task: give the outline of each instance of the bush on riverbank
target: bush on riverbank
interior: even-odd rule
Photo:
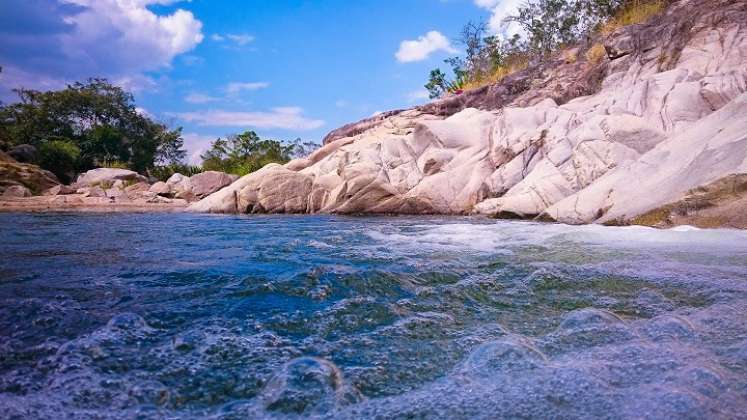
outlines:
[[[149,175],[159,180],[164,182],[176,173],[178,173],[188,177],[201,173],[205,170],[201,166],[182,164],[171,164],[169,165],[157,166],[149,171]]]
[[[642,22],[661,12],[666,6],[665,0],[529,0],[519,8],[517,13],[505,19],[503,23],[520,29],[519,33],[510,38],[490,35],[486,23],[468,23],[461,32],[457,42],[464,47],[465,57],[453,57],[444,61],[452,68],[453,80],[440,69],[431,70],[426,88],[433,99],[448,93],[457,93],[496,83],[509,75],[526,68],[530,62],[543,60],[562,48],[571,46],[589,38],[595,33],[605,36],[622,27]],[[593,47],[587,55],[590,62],[598,63],[603,56],[604,50],[602,44]]]
[[[32,145],[39,151],[34,161],[64,179],[69,179],[77,173],[98,167],[116,164],[141,173],[145,173],[159,164],[179,163],[185,156],[181,128],[171,129],[145,115],[136,108],[133,95],[103,79],[93,78],[83,83],[78,82],[58,91],[15,90],[19,98],[18,102],[0,106],[0,137],[7,146]]]
[[[209,150],[201,155],[203,162],[202,169],[206,171],[210,170],[223,172],[242,176],[260,169],[266,165],[272,163],[284,164],[292,159],[306,156],[319,146],[311,142],[303,142],[300,138],[290,142],[268,139],[262,139],[252,130],[239,134],[228,135],[225,139],[219,138],[212,142]]]

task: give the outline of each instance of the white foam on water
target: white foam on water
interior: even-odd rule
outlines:
[[[684,226],[666,230],[640,226],[612,227],[597,225],[574,226],[570,225],[521,222],[498,221],[493,224],[456,223],[410,226],[406,229],[371,229],[364,233],[370,238],[394,248],[458,250],[497,253],[511,253],[511,248],[519,246],[599,245],[612,248],[632,248],[639,249],[668,247],[673,249],[705,253],[717,252],[742,253],[747,252],[747,232],[738,230],[724,229],[700,229],[689,226]]]

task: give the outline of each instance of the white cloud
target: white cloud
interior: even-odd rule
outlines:
[[[239,111],[211,110],[170,114],[186,122],[194,123],[203,126],[234,127],[249,127],[267,129],[310,130],[322,127],[325,123],[323,120],[313,119],[303,116],[303,110],[298,107],[279,107],[266,111],[244,112]]]
[[[421,61],[428,58],[431,54],[437,51],[444,51],[454,55],[458,51],[452,47],[449,40],[438,31],[430,31],[425,35],[420,37],[416,40],[406,40],[401,42],[399,49],[395,54],[396,59],[400,62],[412,62]]]
[[[172,14],[159,16],[146,7],[151,4],[164,4],[164,0],[70,0],[70,2],[86,7],[83,12],[68,17],[67,22],[75,25],[75,30],[65,36],[63,45],[70,57],[76,57],[84,61],[94,61],[94,65],[101,63],[117,64],[127,69],[152,70],[169,65],[175,56],[191,50],[203,40],[202,24],[191,12],[181,9],[176,10]]]
[[[203,64],[205,60],[202,57],[194,55],[188,54],[189,55],[185,55],[181,56],[181,60],[185,65],[189,66],[193,66]]]
[[[231,82],[226,87],[226,92],[233,95],[237,94],[243,91],[252,91],[267,88],[270,84],[266,82]]]
[[[407,93],[406,97],[409,103],[421,102],[429,99],[429,92],[424,89],[421,89]]]
[[[335,106],[338,108],[346,108],[350,105],[348,101],[340,99],[335,102]]]
[[[175,0],[40,0],[33,2],[9,0],[9,10],[28,8],[32,4],[44,5],[49,14],[42,16],[39,11],[19,14],[20,24],[3,35],[4,48],[0,49],[0,62],[11,63],[15,76],[4,78],[0,83],[3,87],[18,87],[9,83],[22,79],[29,88],[46,88],[50,79],[57,79],[67,82],[84,79],[93,76],[100,76],[141,88],[152,87],[152,80],[144,73],[169,67],[175,57],[191,50],[203,40],[202,23],[189,11],[178,9],[169,14],[157,14],[147,7],[156,4],[174,4]],[[25,27],[31,30],[16,29]]]
[[[142,116],[153,119],[154,117],[154,115],[144,108],[140,107],[136,107],[135,109],[136,113],[137,113]]]
[[[255,37],[247,34],[227,34],[226,37],[240,46],[242,46],[254,41]]]
[[[201,155],[210,148],[212,142],[220,136],[214,135],[202,135],[194,133],[185,133],[181,136],[184,140],[184,148],[187,152],[187,160],[190,165],[200,165],[202,162]]]
[[[523,4],[525,0],[474,0],[475,5],[481,8],[491,11],[491,16],[488,22],[488,26],[491,33],[501,35],[507,36],[507,37],[522,33],[520,26],[515,23],[504,24],[504,19],[509,16],[517,14],[519,7]]]
[[[190,4],[191,0],[134,0],[134,3],[138,4],[142,6],[146,6],[150,4],[169,5],[177,3],[186,2]]]
[[[110,78],[112,83],[121,87],[125,90],[131,92],[140,92],[146,90],[152,91],[157,89],[158,83],[152,78],[143,74],[136,73],[131,75],[114,76]]]
[[[232,33],[220,34],[216,33],[211,36],[212,41],[220,42],[229,41],[235,44],[236,46],[241,47],[253,42],[256,38],[250,34],[242,33]]]
[[[213,96],[206,94],[197,92],[193,92],[185,96],[184,100],[189,103],[196,104],[202,104],[224,100],[238,101],[238,95],[244,91],[252,91],[267,88],[270,84],[266,82],[234,82],[227,84],[223,90],[226,94],[226,96]]]
[[[487,9],[491,9],[498,5],[501,1],[502,0],[474,0],[475,5],[476,5],[481,8]]]
[[[0,101],[12,102],[18,100],[17,95],[10,90],[14,88],[32,88],[42,90],[51,90],[64,88],[65,84],[65,80],[52,76],[47,76],[42,74],[34,75],[14,66],[9,66],[3,65],[0,74],[0,86],[8,89],[0,89]]]
[[[219,100],[219,98],[214,97],[200,93],[189,93],[184,99],[186,102],[196,104],[202,104],[211,102]]]

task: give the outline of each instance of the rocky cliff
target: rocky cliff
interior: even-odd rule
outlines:
[[[189,207],[196,212],[236,212],[464,214],[478,213],[503,217],[537,218],[573,223],[689,223],[743,227],[747,192],[747,1],[694,0],[673,2],[666,11],[642,24],[624,27],[604,38],[597,38],[508,77],[497,84],[447,98],[417,108],[391,112],[337,129],[326,137],[323,146],[307,158],[281,165],[269,165]],[[607,55],[598,61],[585,51],[602,42]]]

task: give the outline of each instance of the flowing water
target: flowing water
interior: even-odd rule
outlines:
[[[569,226],[463,218],[363,218],[320,216],[277,216],[4,214],[0,216],[0,418],[242,418],[287,417],[380,418],[747,418],[747,232],[682,228],[665,231],[636,227]]]

